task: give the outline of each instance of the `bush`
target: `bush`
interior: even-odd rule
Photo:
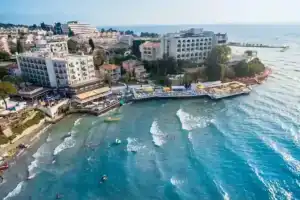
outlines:
[[[1,145],[5,144],[9,142],[9,139],[4,135],[0,135],[0,145]]]
[[[23,124],[19,124],[16,126],[12,128],[12,131],[15,135],[16,133],[15,138],[17,134],[21,134],[24,130],[34,125],[39,123],[44,117],[44,114],[43,113],[39,111],[33,118],[27,121]]]

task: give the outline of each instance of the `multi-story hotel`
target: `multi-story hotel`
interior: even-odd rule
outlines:
[[[227,39],[227,34],[215,34],[211,31],[203,31],[203,29],[189,29],[191,30],[184,31],[177,33],[171,33],[164,35],[161,39],[160,45],[161,51],[161,56],[165,55],[173,57],[176,59],[185,60],[190,60],[194,62],[200,63],[204,61],[207,57],[210,52],[215,45],[222,44],[226,43]]]
[[[97,27],[93,27],[89,24],[86,24],[80,23],[76,21],[72,22],[68,22],[68,27],[72,30],[75,35],[82,34],[90,34],[98,32],[99,31],[95,28]]]
[[[40,86],[56,88],[66,88],[94,81],[98,81],[95,75],[95,71],[92,56],[84,55],[70,55],[58,54],[50,52],[42,51],[37,52],[29,52],[17,55],[18,66],[23,75],[24,75],[28,78],[30,82]]]

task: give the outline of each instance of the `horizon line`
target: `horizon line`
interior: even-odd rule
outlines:
[[[148,26],[178,26],[197,25],[195,26],[204,25],[300,25],[300,21],[296,21],[294,22],[226,22],[206,23],[200,23],[196,24],[194,23],[188,24],[190,23],[180,24],[122,24],[115,24],[117,25],[109,24],[95,25],[93,26],[100,27],[110,27],[108,26],[117,27],[129,27]],[[38,25],[43,22],[46,24],[51,24],[44,21],[41,21],[39,24],[35,23],[30,24],[26,23],[19,23],[5,22],[1,22],[0,20],[0,23],[5,24],[21,25],[25,25],[30,26],[34,24]],[[78,20],[71,20],[72,21],[76,21],[85,23],[89,23],[87,22],[86,22]],[[61,22],[62,24],[66,24],[69,20],[68,20],[64,23],[65,22]],[[54,21],[53,25],[55,23]],[[61,21],[56,21],[59,22]]]

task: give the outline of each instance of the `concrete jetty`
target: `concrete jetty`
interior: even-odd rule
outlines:
[[[271,48],[286,49],[290,47],[288,46],[272,45],[261,44],[251,43],[247,43],[233,42],[229,42],[228,45],[231,46],[244,47],[248,47],[263,48]]]

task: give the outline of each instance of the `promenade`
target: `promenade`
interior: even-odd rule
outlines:
[[[234,81],[236,82],[222,83],[215,85],[210,87],[210,86],[205,87],[197,85],[193,86],[194,89],[190,88],[190,89],[181,88],[180,90],[162,89],[158,89],[154,90],[154,89],[150,87],[146,88],[138,88],[132,89],[133,95],[134,96],[133,101],[147,100],[156,99],[176,99],[193,98],[208,97],[215,100],[226,98],[239,95],[248,94],[251,92],[251,88],[242,83]]]

